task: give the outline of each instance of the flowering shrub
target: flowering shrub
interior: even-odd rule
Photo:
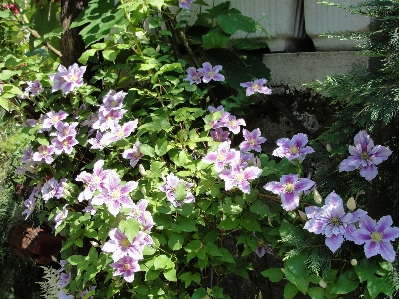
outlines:
[[[262,274],[272,282],[286,280],[284,298],[293,298],[299,291],[314,298],[334,298],[363,287],[366,298],[374,298],[380,293],[393,295],[395,270],[391,267],[396,255],[391,244],[399,235],[399,228],[393,227],[390,216],[382,217],[377,223],[362,210],[345,213],[343,200],[333,191],[323,203],[315,188],[317,183],[304,176],[303,164],[307,156],[314,152],[305,134],[279,139],[272,155],[279,158],[278,163],[262,153],[262,144],[267,142],[260,129],[246,130],[246,121],[233,113],[233,107],[243,107],[253,93],[272,94],[265,79],[250,72],[245,73],[238,84],[230,71],[208,52],[210,60],[194,66],[171,55],[169,45],[158,38],[173,34],[165,29],[161,8],[167,10],[167,4],[162,1],[121,2],[122,6],[112,7],[120,18],[117,34],[110,31],[94,37],[89,30],[80,32],[88,47],[78,62],[85,64],[93,63],[95,74],[90,81],[83,79],[89,67],[74,64],[67,67],[55,62],[49,71],[46,64],[38,68],[32,59],[26,58],[27,73],[12,73],[17,80],[3,85],[3,108],[23,112],[25,104],[34,107],[35,119],[24,114],[22,134],[32,142],[25,151],[18,172],[27,176],[27,183],[33,187],[32,195],[24,202],[26,218],[38,210],[41,221],[48,218],[55,223],[55,233],[65,235],[58,298],[150,298],[230,298],[218,284],[224,277],[232,273],[248,279],[253,267],[244,260],[251,253],[263,259],[268,253],[280,259],[283,268],[263,269]],[[199,17],[218,22],[209,22],[209,31],[203,38],[205,48],[224,48],[223,40],[234,33],[231,26],[250,33],[257,28],[256,24],[225,3],[208,9]],[[390,149],[379,146],[375,147],[366,132],[362,131],[355,138],[356,149],[350,146],[352,157],[342,162],[340,170],[350,171],[361,168],[361,174],[369,181],[377,175],[375,166],[388,158]],[[223,99],[224,107],[212,94],[213,83],[236,90],[236,97]],[[150,16],[157,35],[153,36],[139,27],[139,20]],[[233,239],[237,245],[244,245],[239,256],[234,256],[224,244],[226,238]],[[98,2],[92,1],[87,12],[79,21],[85,23]],[[188,10],[192,0],[173,3]],[[344,263],[330,263],[338,253]],[[99,61],[96,53],[100,51],[104,61]],[[356,259],[356,267],[346,262]],[[230,14],[230,23],[223,17]]]

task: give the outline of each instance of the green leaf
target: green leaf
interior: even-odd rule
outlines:
[[[149,145],[145,144],[140,144],[139,149],[140,147],[140,151],[143,155],[147,155],[151,157],[155,157],[154,156],[155,151],[154,148]]]
[[[228,263],[235,264],[236,262],[234,258],[230,252],[225,248],[219,248],[219,252],[220,251],[222,255],[218,258],[221,260]]]
[[[164,138],[158,139],[156,144],[155,147],[155,152],[158,156],[162,156],[166,154],[168,150],[167,148],[168,142],[167,144],[167,140],[164,136]]]
[[[284,275],[283,271],[279,268],[271,268],[266,270],[260,273],[267,278],[272,282],[277,282],[281,280],[282,279]]]
[[[197,221],[196,220],[184,217],[178,217],[176,223],[180,230],[182,231],[189,232],[193,232],[197,231],[197,229],[196,225]]]
[[[154,260],[154,268],[157,269],[169,269],[174,267],[174,264],[168,256],[164,255],[158,255]]]
[[[284,299],[290,299],[294,298],[297,293],[298,293],[298,289],[297,288],[293,283],[290,282],[286,284],[284,288]]]
[[[105,59],[111,61],[115,61],[116,57],[117,57],[117,53],[113,50],[104,50],[106,51],[102,51],[104,52],[102,53]]]
[[[393,289],[393,282],[388,280],[390,279],[386,277],[378,277],[374,275],[367,280],[367,289],[371,298],[375,298],[378,294],[383,293],[389,295],[392,293]]]
[[[259,231],[260,233],[261,229],[260,226],[257,220],[254,219],[244,218],[240,221],[241,226],[247,230],[252,232],[257,231]]]
[[[325,289],[319,287],[315,287],[313,288],[309,288],[308,291],[309,296],[313,299],[325,299]]]
[[[230,35],[225,33],[220,27],[216,27],[218,28],[213,29],[205,35],[202,36],[203,42],[203,44],[206,49],[219,48],[223,48],[228,42],[230,38]]]
[[[82,53],[81,57],[78,59],[78,63],[79,62],[85,65],[86,65],[89,58],[89,57],[94,56],[94,54],[98,51],[95,49],[89,49]]]
[[[83,243],[82,239],[76,239],[74,242],[76,246],[81,247],[83,247]]]
[[[289,223],[284,221],[285,222],[282,222],[279,230],[281,238],[286,238],[293,237],[298,238],[303,240],[304,236],[303,230],[302,230],[295,226]]]
[[[184,237],[182,234],[178,234],[174,233],[169,237],[168,244],[169,248],[173,250],[178,250],[182,248],[184,241]]]
[[[308,287],[309,283],[309,279],[307,275],[303,275],[299,276],[299,277],[295,275],[287,268],[285,268],[285,272],[284,273],[286,278],[292,283],[296,286],[296,288],[304,294],[306,294]]]
[[[9,102],[8,100],[1,97],[0,98],[0,106],[7,111],[9,111]]]
[[[223,220],[222,220],[217,227],[220,229],[228,230],[232,230],[236,228],[240,224],[240,220],[239,219],[227,218]]]
[[[377,263],[376,259],[371,259],[363,258],[360,260],[358,260],[358,264],[354,268],[355,273],[358,275],[360,282],[366,281],[368,279],[374,274],[379,267],[378,263]]]
[[[359,285],[359,281],[356,274],[355,274],[353,269],[346,271],[340,275],[335,285],[332,289],[331,292],[335,293],[336,294],[346,294],[356,289]]]
[[[169,281],[177,281],[176,274],[176,269],[171,269],[167,271],[166,271],[163,273],[165,278]]]
[[[37,137],[36,140],[39,144],[49,146],[49,142],[46,137]]]
[[[140,224],[137,219],[133,218],[129,218],[128,220],[123,220],[119,223],[118,227],[121,231],[121,232],[125,234],[128,239],[130,243],[133,243],[134,238],[137,236],[141,228]]]
[[[223,206],[223,211],[227,214],[240,214],[242,211],[242,207],[240,205],[231,203],[229,203],[224,205]]]
[[[308,256],[307,252],[302,252],[299,254],[289,258],[285,262],[286,267],[297,277],[301,277],[307,274],[307,266],[305,262],[307,261]]]
[[[164,0],[147,0],[146,2],[152,6],[158,8],[159,11],[163,10],[162,9],[163,3],[164,5]]]
[[[178,186],[176,187],[175,192],[175,196],[177,201],[182,202],[187,196],[187,189],[184,182],[182,182],[184,181],[180,182]]]
[[[270,209],[266,204],[259,200],[257,200],[251,205],[250,210],[253,213],[258,214],[264,216],[272,216],[272,213]]]
[[[229,14],[218,15],[217,20],[223,30],[224,31],[229,34],[234,34],[237,30],[241,30],[248,33],[255,32],[256,30],[256,24],[254,20],[239,13],[227,13]]]
[[[205,289],[203,288],[199,288],[195,290],[191,298],[194,299],[204,299],[208,297],[209,297]]]
[[[81,255],[73,255],[68,258],[68,262],[72,265],[76,265],[84,261],[85,259],[85,257]]]

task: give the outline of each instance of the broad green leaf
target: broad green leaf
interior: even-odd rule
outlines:
[[[229,217],[221,221],[217,227],[220,229],[227,230],[232,230],[236,228],[240,224],[240,220],[238,219],[234,219]]]
[[[13,71],[5,69],[1,71],[0,76],[0,80],[2,81],[6,81],[8,80],[15,75],[19,74],[21,72],[19,71]]]
[[[104,52],[103,50],[103,55],[104,59],[111,61],[115,61],[116,57],[117,57],[117,53],[113,50],[105,50]]]
[[[309,280],[307,275],[303,275],[299,276],[299,277],[295,275],[287,268],[285,268],[285,272],[284,273],[286,278],[292,283],[296,286],[296,288],[304,294],[306,294],[309,284]]]
[[[176,188],[175,192],[176,200],[180,202],[182,202],[187,196],[187,189],[184,182],[180,182],[178,186]]]
[[[9,102],[8,100],[3,98],[0,95],[0,106],[4,109],[8,111],[9,111]]]
[[[228,204],[223,205],[223,211],[227,214],[240,214],[242,212],[242,208],[241,206],[237,204],[230,203]]]
[[[68,262],[72,265],[76,265],[84,261],[85,259],[85,257],[81,255],[73,255],[68,258]]]
[[[164,277],[169,281],[177,281],[176,274],[176,269],[170,269],[167,271],[163,272]]]
[[[225,248],[219,248],[220,251],[222,255],[218,258],[221,260],[228,263],[235,264],[236,262],[234,258],[230,252]]]
[[[284,288],[284,299],[293,299],[298,292],[298,290],[296,286],[292,283],[290,282],[286,284]]]
[[[95,54],[97,50],[93,49],[89,49],[82,53],[81,57],[77,60],[81,63],[85,65],[86,65],[89,58],[90,57],[95,55],[93,54]]]
[[[359,285],[359,280],[353,269],[346,271],[340,275],[335,285],[332,289],[331,291],[336,294],[346,294],[356,289]]]
[[[76,239],[74,242],[76,246],[81,247],[83,247],[83,243],[82,239]]]
[[[309,296],[313,299],[325,299],[325,289],[319,287],[315,287],[313,288],[309,288],[308,291]]]
[[[128,220],[123,220],[119,223],[118,227],[122,233],[124,233],[128,239],[130,243],[133,243],[134,238],[137,236],[140,230],[140,224],[137,219],[133,218],[129,218]]]
[[[168,256],[164,255],[158,255],[154,260],[154,268],[157,269],[169,269],[174,267],[174,263],[172,261]]]
[[[251,18],[241,15],[243,14],[235,13],[230,13],[226,14],[220,15],[216,18],[224,32],[233,35],[237,30],[241,30],[248,33],[255,32],[256,30],[256,25],[255,21]]]
[[[260,225],[259,225],[258,221],[254,219],[244,218],[240,221],[241,226],[247,230],[252,232],[257,231],[261,231]]]
[[[206,299],[208,297],[209,299],[209,297],[205,289],[203,288],[199,288],[195,290],[191,298],[194,299]]]
[[[230,38],[230,35],[225,33],[220,27],[216,27],[218,28],[213,29],[205,35],[202,36],[203,42],[203,44],[206,49],[219,48],[223,48],[228,42]]]
[[[174,233],[169,237],[168,244],[169,248],[173,250],[178,250],[182,248],[184,241],[184,236],[181,234]]]
[[[167,139],[165,137],[157,140],[155,147],[155,152],[158,156],[162,156],[166,154],[168,150],[167,148],[168,142],[167,144]]]
[[[193,232],[197,231],[197,229],[196,225],[197,221],[196,220],[184,217],[178,217],[176,221],[176,223],[180,229],[182,231],[189,232]]]
[[[362,282],[368,280],[376,271],[379,267],[378,263],[377,263],[376,259],[370,258],[372,259],[363,258],[359,260],[358,259],[358,263],[354,269],[355,273],[358,275],[360,282]]]
[[[387,277],[378,277],[374,275],[367,280],[367,289],[371,298],[376,298],[378,294],[382,293],[386,294],[391,297],[390,295],[392,294],[393,290],[393,281],[392,281]]]
[[[286,258],[285,264],[288,268],[295,276],[299,277],[303,276],[307,274],[307,267],[306,263],[305,263],[308,257],[308,253],[306,252],[302,252],[299,254],[294,256],[287,259]]]
[[[250,210],[251,212],[257,214],[264,216],[272,216],[272,213],[269,207],[264,203],[260,200],[257,200],[251,205]]]
[[[149,145],[145,144],[140,144],[139,149],[140,147],[140,151],[143,155],[147,155],[151,157],[155,157],[154,156],[155,151],[154,148]]]
[[[283,271],[279,268],[271,268],[266,270],[260,273],[267,278],[272,282],[277,282],[281,280],[282,279],[284,275]]]
[[[146,2],[152,6],[156,7],[160,12],[162,9],[162,7],[164,3],[164,0],[147,0]]]

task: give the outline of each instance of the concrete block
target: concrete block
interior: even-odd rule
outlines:
[[[367,31],[371,20],[369,17],[360,15],[352,14],[341,8],[322,4],[318,4],[316,0],[304,0],[304,6],[305,24],[306,32],[312,40],[317,51],[337,51],[360,50],[356,47],[363,41],[351,40],[342,40],[339,38],[329,38],[326,36],[319,36],[328,33],[335,34],[341,32],[345,33],[356,32],[362,32]],[[335,0],[331,2],[342,4],[346,4],[357,5],[364,0]]]

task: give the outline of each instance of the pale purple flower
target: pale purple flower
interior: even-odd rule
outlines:
[[[222,143],[218,146],[217,152],[209,152],[206,156],[202,158],[202,162],[209,164],[214,164],[214,168],[216,172],[220,172],[224,169],[226,165],[232,164],[234,161],[238,161],[240,154],[240,152],[232,149],[230,147],[230,142],[227,141]]]
[[[36,199],[35,197],[31,195],[28,199],[24,201],[24,205],[26,209],[22,212],[22,215],[26,214],[25,220],[32,214],[35,208],[36,203]]]
[[[140,151],[140,143],[141,142],[137,141],[136,142],[131,149],[127,149],[122,153],[122,157],[126,159],[130,159],[130,165],[133,167],[135,167],[138,162],[143,155]]]
[[[70,153],[71,155],[74,146],[79,143],[75,138],[74,136],[68,136],[61,140],[60,140],[57,138],[52,139],[51,141],[54,146],[55,150],[55,154],[58,155],[62,154],[62,152],[64,152],[69,155]]]
[[[360,168],[360,175],[369,181],[375,178],[378,173],[378,169],[376,166],[388,159],[388,158],[393,152],[387,147],[379,145],[374,146],[374,142],[367,133],[366,131],[362,130],[354,137],[354,142],[355,146],[349,146],[349,151],[351,156],[341,162],[339,168],[339,172],[346,171],[352,171]]]
[[[287,158],[289,160],[298,159],[302,162],[306,155],[314,152],[313,148],[309,146],[304,146],[308,143],[308,139],[307,134],[299,133],[295,135],[291,140],[287,138],[282,138],[277,140],[277,144],[280,148],[275,149],[272,154],[279,157],[283,158]]]
[[[251,153],[246,153],[240,152],[240,155],[238,160],[233,162],[232,165],[237,165],[242,168],[244,168],[248,166],[248,162],[252,161],[253,157],[253,154]],[[257,165],[252,165],[255,166]]]
[[[260,144],[265,142],[267,138],[261,137],[261,132],[259,128],[258,128],[256,129],[255,129],[251,132],[245,129],[243,129],[243,135],[245,139],[239,146],[241,151],[245,151],[244,152],[248,151],[253,150],[257,152],[261,152],[261,148]]]
[[[74,296],[72,295],[67,295],[65,292],[65,290],[60,290],[57,295],[57,299],[74,299]]]
[[[103,149],[114,141],[114,135],[109,133],[107,133],[103,135],[99,132],[96,133],[96,138],[92,138],[88,139],[88,143],[92,144],[91,149],[98,149],[102,150]]]
[[[42,128],[49,129],[53,127],[56,127],[61,121],[65,119],[68,115],[69,114],[64,111],[60,110],[59,112],[51,111],[47,113],[46,112],[46,117],[43,121],[42,124]]]
[[[134,279],[134,273],[140,271],[140,267],[137,260],[135,260],[129,256],[125,256],[116,262],[109,265],[111,266],[111,267],[116,269],[116,270],[112,276],[116,276],[123,275],[124,280],[129,283],[132,283]]]
[[[95,215],[97,211],[92,205],[88,205],[81,211],[88,213],[90,213],[90,215]]]
[[[236,119],[236,116],[230,114],[225,121],[226,122],[222,125],[228,128],[233,134],[238,134],[240,131],[240,126],[245,126],[246,124],[244,120],[245,119]]]
[[[273,90],[263,85],[266,84],[267,80],[263,78],[255,80],[252,82],[239,83],[241,87],[246,87],[246,96],[249,96],[257,92],[269,95],[273,92],[271,91]]]
[[[53,145],[45,146],[47,145],[40,145],[38,148],[38,152],[34,152],[32,158],[33,160],[37,162],[41,162],[43,159],[47,164],[51,164],[54,160],[52,156],[55,152],[55,149]]]
[[[205,62],[202,64],[202,68],[199,68],[198,71],[199,72],[203,75],[202,80],[204,83],[207,83],[212,80],[217,81],[224,81],[225,79],[225,77],[221,74],[219,74],[219,71],[222,70],[222,66],[221,65],[217,65],[213,67],[212,66],[209,62]],[[185,1],[189,1],[191,0],[187,0]]]
[[[179,6],[180,8],[189,10],[190,8],[190,4],[194,2],[194,0],[178,0],[179,4]]]
[[[121,205],[124,207],[132,207],[133,203],[129,193],[138,187],[138,183],[134,181],[128,181],[125,185],[121,186],[121,181],[118,175],[115,171],[110,171],[107,175],[101,188],[101,193],[95,196],[91,201],[93,205],[100,205],[104,203],[106,204],[110,213],[115,216],[119,213]]]
[[[189,81],[190,85],[192,85],[194,83],[198,84],[201,83],[201,77],[202,73],[198,72],[194,67],[189,67],[187,70],[187,75],[188,75],[185,79],[184,77],[184,81]]]
[[[358,241],[358,244],[364,244],[364,251],[367,258],[380,254],[382,258],[392,263],[395,259],[395,250],[390,242],[394,240],[399,237],[399,227],[391,227],[393,223],[391,216],[384,216],[377,222],[367,215],[360,219],[360,229],[359,229],[352,233],[353,237]]]
[[[64,272],[63,271],[60,275],[60,279],[58,283],[61,288],[63,288],[67,286],[69,284],[70,280],[70,275]]]
[[[22,151],[23,155],[20,160],[21,160],[22,163],[31,166],[33,166],[37,164],[34,160],[33,162],[33,151],[31,146],[30,146],[25,150]]]
[[[28,86],[25,91],[26,91],[31,93],[31,96],[35,96],[44,91],[44,90],[40,82],[41,81],[36,80],[33,82],[27,82]]]
[[[113,109],[108,111],[106,110],[100,110],[98,113],[98,121],[97,121],[92,124],[92,128],[95,129],[99,129],[100,131],[104,131],[108,129],[111,129],[114,124],[118,124],[119,121],[127,111],[128,110],[122,109]]]
[[[51,178],[44,183],[42,189],[41,188],[42,198],[45,202],[54,197],[58,199],[59,199],[63,196],[64,186],[63,188],[63,183],[65,183],[67,179],[64,178],[59,181],[53,178]]]
[[[65,94],[72,92],[77,88],[83,85],[83,75],[87,67],[85,66],[80,67],[75,63],[67,69],[63,66],[59,65],[57,73],[50,76],[50,80],[53,81],[52,93],[53,92],[60,90]]]
[[[67,208],[68,204],[66,204],[59,213],[56,214],[54,219],[55,223],[55,229],[56,229],[64,222],[68,215],[68,211]]]
[[[189,188],[193,187],[195,185],[191,183],[189,183],[179,178],[172,173],[171,173],[166,176],[167,177],[162,177],[164,183],[163,185],[158,187],[159,190],[166,193],[167,200],[171,202],[174,207],[180,207],[182,206],[182,202],[184,203],[190,203],[195,202],[195,199],[193,195],[189,190]],[[176,188],[182,183],[183,183],[186,189],[186,197],[182,201],[178,201],[175,194]]]
[[[59,141],[61,141],[65,139],[67,137],[72,136],[70,137],[75,137],[77,133],[76,130],[76,128],[78,124],[77,122],[69,123],[71,124],[64,122],[57,122],[59,123],[54,126],[57,131],[50,134],[50,136],[56,136]]]
[[[229,131],[225,131],[221,128],[216,128],[215,130],[211,130],[210,133],[211,136],[213,140],[217,142],[221,142],[230,141],[229,136]]]
[[[103,98],[103,105],[99,108],[104,110],[109,111],[112,109],[116,109],[114,110],[120,109],[122,108],[122,104],[123,100],[127,94],[126,92],[122,92],[122,91],[117,92],[113,90],[110,90]]]
[[[303,228],[315,234],[321,234],[326,236],[325,243],[330,250],[334,252],[339,248],[345,239],[351,240],[352,238],[350,232],[356,227],[352,224],[357,221],[357,217],[353,217],[353,214],[349,213],[345,213],[342,199],[334,192],[332,192],[326,197],[324,206],[320,208],[315,206],[306,207],[305,210],[308,220]]]
[[[281,176],[280,182],[273,181],[268,183],[264,186],[265,189],[281,196],[282,205],[283,209],[287,211],[291,211],[295,209],[299,206],[299,197],[301,192],[306,190],[312,188],[315,182],[309,179],[303,178],[298,179],[298,175],[291,174]]]
[[[219,173],[219,177],[225,181],[225,191],[232,189],[234,187],[238,187],[243,193],[250,194],[250,184],[248,180],[252,180],[258,178],[262,172],[262,170],[258,168],[253,166],[242,169],[239,165],[235,165],[230,169],[224,169]]]
[[[261,258],[266,254],[264,253],[272,254],[272,248],[270,244],[266,244],[263,238],[258,238],[255,233],[251,234],[257,239],[257,247],[254,252],[256,253],[259,258]]]
[[[98,121],[98,116],[96,114],[92,113],[90,113],[87,117],[80,125],[83,126],[91,126],[96,122]]]
[[[114,134],[115,138],[115,140],[120,140],[127,137],[131,135],[131,134],[137,127],[138,123],[138,119],[137,119],[133,121],[129,121],[125,123],[121,126],[120,125],[116,123],[112,123],[111,128],[111,133]]]
[[[85,171],[81,172],[75,179],[77,181],[83,182],[85,189],[78,197],[78,201],[88,200],[92,198],[94,192],[101,189],[109,171],[103,169],[104,164],[104,160],[98,160],[93,167],[93,173],[91,174]]]

